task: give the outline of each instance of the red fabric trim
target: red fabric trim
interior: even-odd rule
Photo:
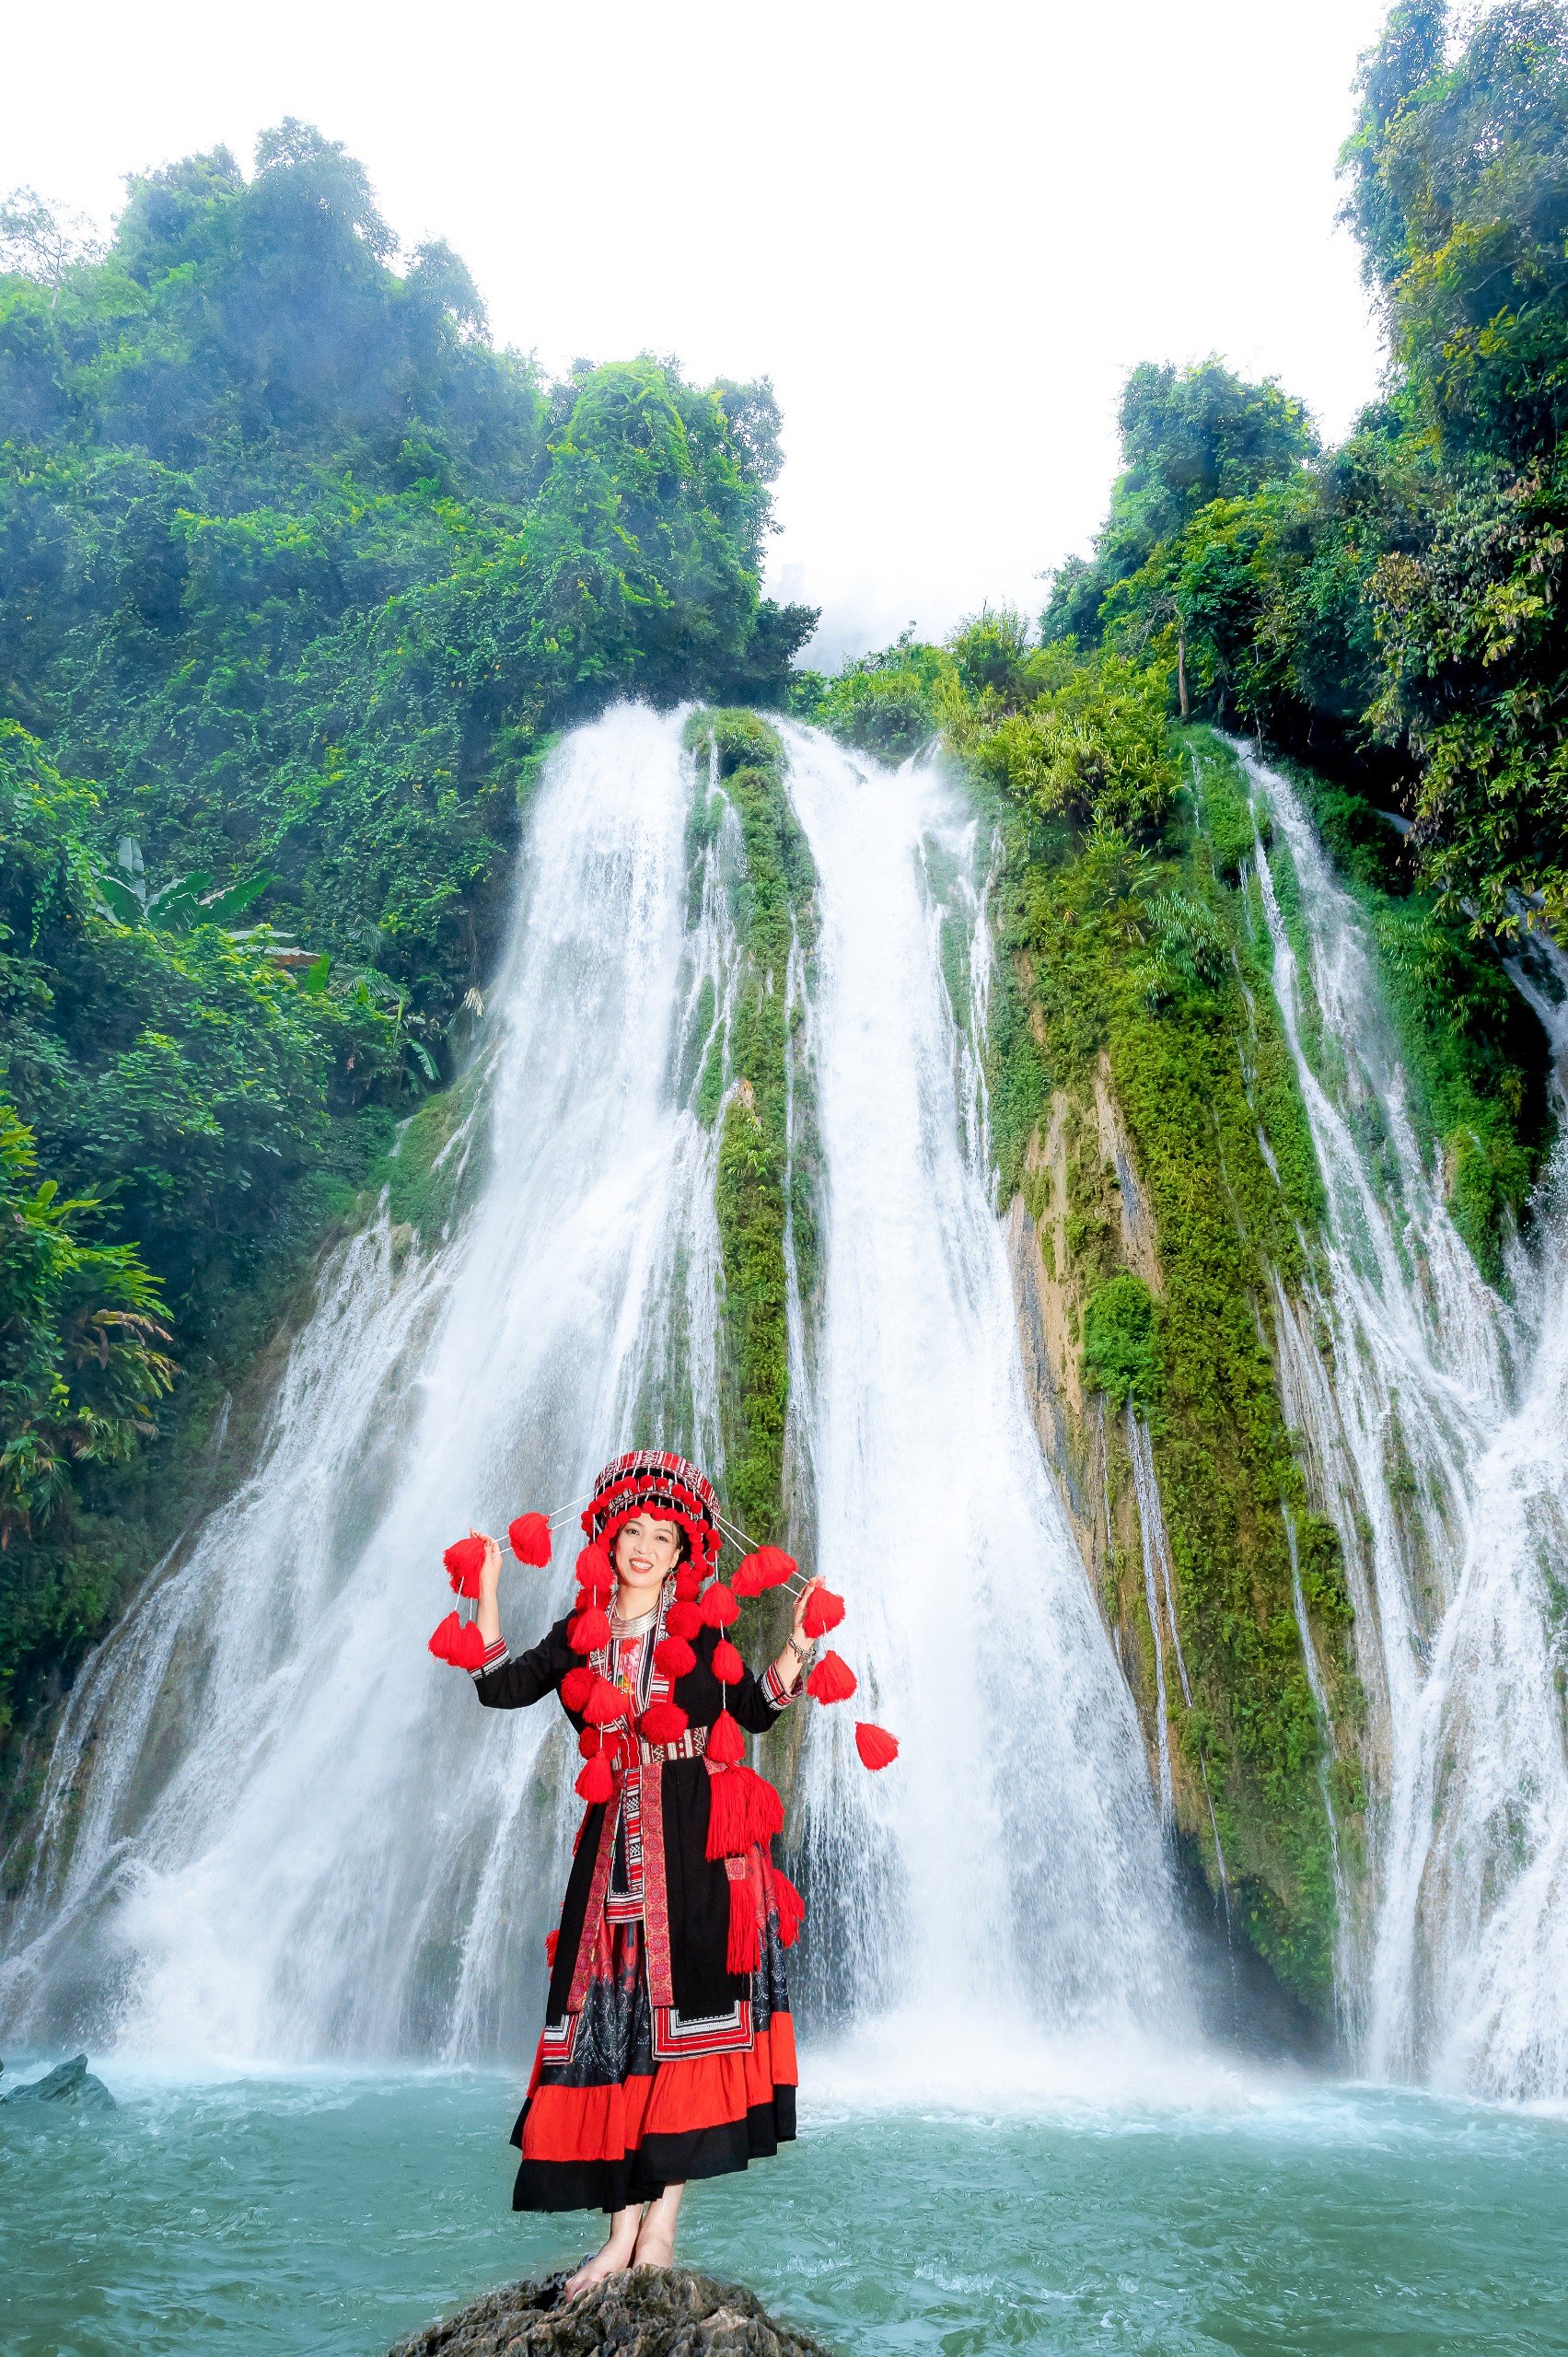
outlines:
[[[777,2013],[749,2051],[661,2062],[651,2076],[634,2076],[616,2084],[578,2088],[536,2085],[530,2095],[520,2147],[525,2159],[555,2162],[621,2161],[649,2135],[688,2133],[744,2119],[749,2110],[770,2102],[776,2086],[797,2084],[797,2065],[791,2016]]]
[[[614,1839],[620,1813],[619,1794],[603,1808],[599,1842],[591,1880],[566,2007],[568,2014],[580,2013],[586,1999],[612,1867]],[[582,1824],[587,1827],[587,1812]]]

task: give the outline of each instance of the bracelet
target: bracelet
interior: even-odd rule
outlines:
[[[808,1641],[805,1648],[800,1645],[792,1631],[785,1641],[786,1647],[793,1653],[803,1669],[808,1665],[815,1654],[815,1641]]]

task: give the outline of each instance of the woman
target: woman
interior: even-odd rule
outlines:
[[[500,1547],[486,1540],[477,1617],[486,1658],[473,1673],[480,1700],[489,1707],[518,1708],[559,1691],[588,1762],[579,1787],[593,1794],[579,1833],[552,1956],[546,2018],[527,2099],[512,2135],[521,2153],[513,2205],[525,2211],[600,2207],[611,2215],[605,2245],[568,2282],[569,2294],[622,2268],[671,2264],[678,2211],[688,2180],[740,2169],[795,2136],[796,2060],[783,1956],[801,1918],[799,1898],[772,1863],[772,1836],[783,1818],[773,1789],[739,1763],[738,1727],[763,1735],[797,1697],[811,1650],[802,1631],[811,1581],[796,1600],[791,1638],[760,1680],[745,1668],[723,1631],[737,1608],[719,1583],[695,1601],[722,1546],[714,1491],[695,1467],[673,1454],[642,1452],[620,1457],[600,1474],[583,1522],[591,1547],[604,1550],[608,1613],[596,1615],[593,1598],[524,1655],[508,1655],[497,1615]]]

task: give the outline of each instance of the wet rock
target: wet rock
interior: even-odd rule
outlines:
[[[0,2095],[0,2103],[9,2109],[42,2106],[64,2106],[86,2111],[104,2111],[117,2108],[114,2098],[101,2081],[88,2072],[87,2056],[81,2053],[39,2079]]]
[[[831,2357],[825,2345],[771,2318],[749,2290],[709,2276],[675,2269],[641,2270],[615,2275],[567,2302],[563,2297],[565,2276],[517,2282],[487,2295],[443,2323],[428,2327],[394,2349],[389,2357]]]

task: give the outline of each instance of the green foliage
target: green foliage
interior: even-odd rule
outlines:
[[[1158,1397],[1159,1362],[1156,1342],[1156,1306],[1146,1283],[1129,1271],[1120,1271],[1095,1287],[1085,1302],[1083,1315],[1083,1377],[1086,1389],[1103,1392],[1111,1407],[1123,1408],[1130,1400],[1145,1415]]]
[[[938,724],[938,695],[951,668],[941,650],[915,642],[911,629],[890,647],[850,661],[819,691],[812,718],[843,741],[887,761],[900,761],[933,737]]]

